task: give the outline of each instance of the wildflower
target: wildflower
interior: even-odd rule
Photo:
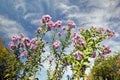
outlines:
[[[66,30],[66,27],[62,27],[62,30]]]
[[[28,43],[30,42],[30,39],[27,37],[23,37],[22,40],[23,42]]]
[[[40,28],[37,28],[36,33],[40,33],[41,29],[40,31]]]
[[[22,57],[27,56],[27,52],[25,51],[24,51],[19,55]]]
[[[75,48],[76,46],[80,46],[85,47],[85,43],[80,35],[76,33],[74,33],[73,41],[74,43]]]
[[[47,24],[49,30],[51,30],[54,25],[55,25],[53,21],[49,21]]]
[[[108,34],[109,39],[110,38],[115,37],[115,33],[109,29],[107,29],[106,31]]]
[[[49,62],[51,63],[54,59],[52,56],[50,59],[49,57]]]
[[[61,32],[56,33],[58,34],[58,37],[61,37]]]
[[[108,54],[112,51],[111,50],[109,46],[105,46],[103,45],[104,50],[103,48],[102,53],[103,55]]]
[[[56,40],[52,45],[52,47],[57,49],[58,48],[60,47],[60,41]]]
[[[17,41],[18,39],[18,37],[16,36],[12,36],[12,40],[14,41]]]
[[[57,28],[61,27],[62,23],[62,21],[58,20],[59,21],[55,22],[55,27],[54,25],[55,29],[59,29]]]
[[[31,50],[35,50],[36,49],[36,45],[35,44],[31,44],[30,47]]]
[[[10,42],[9,45],[12,50],[14,50],[16,47],[14,42]]]
[[[68,20],[67,25],[68,23],[68,26],[72,27],[70,28],[75,28],[76,25],[73,21],[69,20]]]
[[[105,31],[104,28],[100,27],[101,28],[98,28],[99,33],[101,34]]]
[[[32,38],[32,40],[30,40],[30,44],[31,43],[35,44],[36,42],[37,40],[38,42],[37,38]]]
[[[83,55],[84,54],[80,51],[77,51],[74,53],[73,54],[75,57],[76,58],[79,60],[81,60]]]
[[[21,42],[20,41],[19,46],[22,48],[24,48],[24,44]]]
[[[51,20],[51,16],[49,15],[46,15],[42,16],[42,22],[43,24],[49,22]]]
[[[96,52],[95,51],[93,52],[91,57],[94,58],[96,57]]]

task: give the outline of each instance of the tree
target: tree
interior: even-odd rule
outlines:
[[[117,54],[112,56],[105,57],[107,58],[101,59],[100,57],[95,60],[95,63],[92,69],[91,68],[91,72],[95,80],[120,80],[120,74],[119,73],[120,67],[119,62],[120,64],[120,53]]]
[[[1,37],[0,39],[0,80],[9,79],[15,79],[17,75],[17,71],[18,73],[20,66],[19,68],[20,64],[19,66],[19,62],[16,58],[15,55],[10,52],[5,46],[4,41]]]

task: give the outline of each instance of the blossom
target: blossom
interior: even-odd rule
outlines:
[[[80,51],[77,51],[74,53],[73,54],[75,57],[76,58],[79,60],[81,60],[83,55],[84,54]]]
[[[96,52],[95,51],[93,52],[91,57],[94,58],[96,57]]]
[[[14,42],[10,42],[9,45],[12,50],[14,50],[16,47]]]
[[[62,23],[62,21],[58,20],[59,21],[55,22],[55,27],[54,25],[55,29],[59,29],[57,28],[61,27]]]
[[[70,28],[75,28],[76,24],[75,25],[74,21],[70,20],[69,19],[67,23],[68,25],[68,26],[72,27]]]
[[[18,37],[16,36],[12,36],[12,40],[14,41],[17,41],[18,39]]]
[[[49,62],[51,63],[54,59],[52,56],[50,59],[49,57]]]
[[[75,47],[81,45],[79,46],[85,47],[86,44],[85,43],[83,40],[83,38],[81,37],[82,36],[76,33],[74,33],[74,35],[73,39],[74,45]]]
[[[30,39],[27,37],[23,37],[22,40],[23,42],[28,43],[30,42]]]
[[[58,48],[60,47],[60,41],[56,40],[52,45],[52,47],[57,49]]]
[[[99,27],[98,30],[101,35],[105,30],[103,27]]]
[[[38,29],[37,27],[36,33],[40,33],[41,29],[40,31],[40,26]]]
[[[35,50],[36,49],[36,45],[35,44],[31,44],[30,47],[31,50]]]
[[[106,31],[108,34],[109,39],[110,38],[115,37],[115,33],[109,29],[107,29]]]
[[[59,32],[57,33],[60,38],[61,36],[61,32]]]
[[[38,39],[37,41],[37,38],[32,38],[30,41],[30,43],[34,43],[33,44],[37,43]]]
[[[62,30],[66,30],[66,27],[62,27]]]
[[[104,56],[105,54],[109,54],[111,51],[110,47],[108,46],[103,45],[104,50],[103,48],[102,53]]]
[[[20,41],[19,46],[22,48],[24,48],[24,44],[21,42]]]
[[[51,16],[49,15],[46,15],[42,16],[42,23],[46,23],[50,21],[51,20]]]
[[[23,57],[27,55],[27,53],[28,52],[24,51],[19,55]]]
[[[54,22],[53,21],[49,21],[47,24],[49,30],[51,30],[52,27],[55,26]]]

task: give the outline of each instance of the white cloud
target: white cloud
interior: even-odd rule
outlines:
[[[8,38],[12,38],[10,37],[14,35],[19,35],[21,33],[25,33],[23,34],[27,35],[27,33],[21,25],[15,21],[9,19],[1,15],[0,16],[0,32],[4,33],[4,37]]]

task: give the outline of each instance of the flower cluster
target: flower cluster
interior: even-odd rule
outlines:
[[[85,43],[82,37],[80,37],[82,36],[76,33],[74,33],[74,35],[73,39],[74,45],[75,47],[80,46],[85,47]]]
[[[26,48],[28,50],[35,50],[38,44],[38,39],[36,38],[31,39],[31,40],[27,37],[26,37],[22,34],[21,33],[20,37],[14,36],[13,35],[12,40],[9,44],[11,50],[14,51],[17,49],[21,49],[17,51],[19,52],[17,53],[21,53],[20,56],[26,56],[27,54]]]
[[[74,55],[76,59],[81,60],[83,55],[84,54],[80,51],[77,51],[72,54]]]
[[[105,31],[108,33],[108,37],[111,38],[115,37],[115,34],[112,30],[108,29]]]
[[[109,54],[111,51],[110,47],[108,46],[103,45],[103,47],[102,54],[105,55],[105,54]]]
[[[44,15],[42,18],[42,22],[43,26],[45,23],[48,29],[48,30],[52,30],[50,29],[55,28],[56,30],[61,27],[62,23],[63,22],[59,20],[54,23],[51,19],[51,16],[47,15]]]
[[[60,47],[60,41],[56,40],[52,45],[52,47],[56,49]]]
[[[76,24],[71,20],[68,20],[67,24],[68,22],[68,26],[72,27],[70,28],[75,28]]]

